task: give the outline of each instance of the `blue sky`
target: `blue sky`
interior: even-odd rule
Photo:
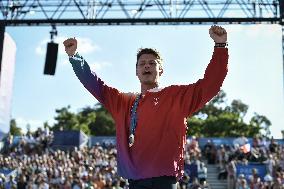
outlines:
[[[111,26],[107,27],[101,26],[94,27],[88,26],[66,27],[57,27],[58,33],[56,40],[60,43],[60,47],[55,76],[43,75],[46,48],[46,44],[49,40],[49,32],[52,27],[7,27],[5,31],[10,34],[17,44],[17,51],[12,103],[12,117],[16,119],[18,124],[25,130],[27,123],[31,125],[32,129],[42,125],[43,120],[52,123],[55,115],[55,109],[71,105],[71,110],[75,112],[88,105],[92,106],[97,102],[82,86],[74,74],[63,49],[62,41],[69,37],[75,37],[79,40],[78,50],[97,73],[107,84],[125,92],[133,91],[138,92],[140,88],[139,82],[135,75],[135,63],[137,49],[141,47],[153,47],[160,50],[165,62],[164,73],[161,79],[161,86],[167,86],[173,84],[187,84],[192,83],[203,77],[204,71],[211,57],[214,44],[208,33],[209,25],[197,26]],[[283,75],[282,56],[281,27],[277,25],[224,25],[228,32],[229,52],[229,71],[222,88],[227,94],[228,104],[234,99],[239,99],[250,106],[246,118],[250,119],[254,112],[268,117],[272,121],[271,134],[277,138],[281,137],[280,129],[284,130]]]

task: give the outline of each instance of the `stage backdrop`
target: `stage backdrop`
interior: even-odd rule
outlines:
[[[4,41],[2,57],[1,69],[0,78],[0,133],[8,133],[9,131],[10,120],[11,110],[11,103],[13,84],[14,75],[14,71],[16,56],[16,45],[15,43],[9,34],[5,33],[4,36]]]

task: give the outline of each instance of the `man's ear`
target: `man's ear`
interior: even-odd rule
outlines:
[[[162,66],[159,66],[159,75],[160,77],[163,73],[163,69]]]
[[[136,76],[138,76],[138,72],[137,67],[136,65]]]

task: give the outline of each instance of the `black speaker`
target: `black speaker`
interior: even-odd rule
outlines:
[[[284,17],[284,1],[283,0],[279,0],[279,3],[280,7],[279,5],[280,9],[280,18],[283,19]],[[281,24],[283,24],[283,22],[281,19]]]
[[[51,42],[47,44],[47,48],[46,57],[45,61],[44,74],[49,75],[54,75],[55,73],[56,65],[58,50],[58,44],[56,43]]]

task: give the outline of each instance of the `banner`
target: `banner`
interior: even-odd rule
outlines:
[[[266,166],[265,164],[261,164],[249,163],[248,165],[244,165],[238,164],[236,166],[237,172],[237,176],[239,176],[239,174],[244,174],[246,179],[249,180],[249,176],[253,175],[252,174],[252,170],[254,167],[257,171],[257,173],[261,179],[263,181],[267,171],[266,170]]]
[[[225,138],[209,137],[207,138],[198,138],[198,142],[201,149],[203,149],[207,142],[210,141],[216,146],[225,145],[231,146],[235,146],[236,142],[237,144],[238,138],[229,138],[231,137]],[[252,145],[252,138],[247,138],[247,142],[243,144],[239,145],[241,146],[247,143],[250,143],[248,144]]]
[[[190,182],[192,182],[193,178],[197,178],[198,176],[198,169],[196,164],[185,164],[184,166],[184,170],[187,175],[189,175],[190,179]]]
[[[12,38],[6,32],[4,35],[4,41],[2,57],[1,69],[0,82],[0,133],[7,133],[9,132],[10,124],[11,106],[12,94],[13,86],[14,72],[16,56],[16,45]]]
[[[52,143],[52,147],[55,148],[64,149],[68,149],[72,148],[77,147],[79,148],[87,145],[89,139],[90,138],[81,131],[70,130],[68,131],[54,131],[54,138]]]
[[[93,146],[97,144],[97,143],[101,145],[116,145],[116,137],[112,136],[114,137],[110,136],[91,136],[90,139],[90,146]]]

